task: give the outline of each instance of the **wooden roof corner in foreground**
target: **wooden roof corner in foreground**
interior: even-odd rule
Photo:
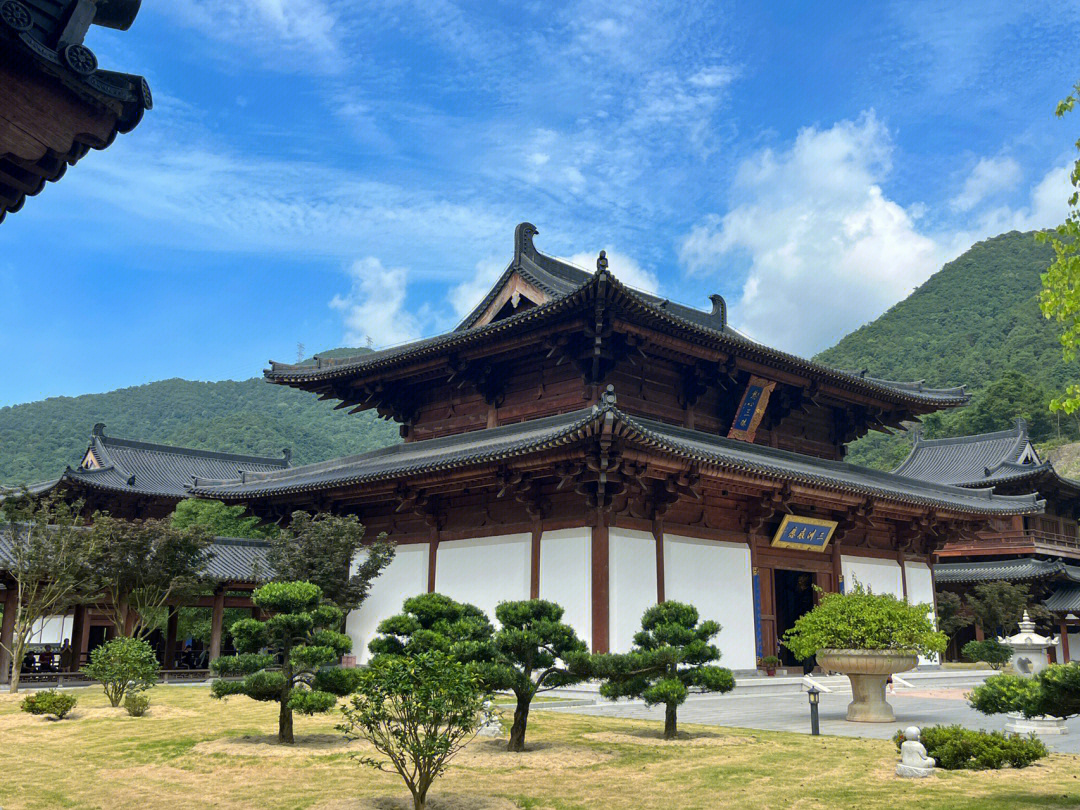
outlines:
[[[48,181],[55,181],[92,149],[106,149],[119,133],[131,132],[141,120],[144,110],[152,108],[152,96],[146,80],[141,76],[99,69],[96,55],[83,42],[91,24],[127,31],[137,15],[142,0],[0,0],[0,222],[7,213],[21,210],[27,196],[37,195]]]

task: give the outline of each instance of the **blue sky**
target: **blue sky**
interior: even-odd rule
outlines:
[[[881,313],[976,240],[1005,231],[1054,225],[1065,216],[1066,177],[1080,120],[1055,120],[1052,108],[1080,75],[1075,39],[1080,3],[1060,3],[479,3],[312,0],[149,0],[129,32],[93,29],[88,42],[105,68],[147,74],[157,102],[138,129],[82,162],[0,226],[0,350],[6,362],[0,405],[99,391],[165,378],[240,379],[256,375],[265,363],[340,345],[389,345],[449,329],[506,266],[517,221],[536,223],[538,248],[591,266],[599,248],[608,250],[615,273],[626,281],[704,309],[711,291],[726,295],[731,322],[759,340],[808,356]]]

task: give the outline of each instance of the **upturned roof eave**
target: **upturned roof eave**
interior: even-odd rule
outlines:
[[[388,454],[376,451],[316,469],[294,468],[287,473],[267,473],[252,480],[196,481],[191,488],[192,494],[232,501],[257,500],[416,477],[451,470],[474,468],[544,452],[588,438],[600,427],[601,420],[610,417],[621,431],[620,435],[646,449],[699,464],[703,470],[728,471],[779,482],[796,483],[826,491],[855,494],[916,507],[937,509],[960,514],[989,515],[1039,513],[1046,503],[1032,496],[996,496],[989,492],[933,484],[833,462],[685,430],[690,440],[716,444],[714,452],[692,450],[607,403],[572,415],[567,424],[524,444],[507,446],[498,450],[403,461],[402,465],[365,473],[362,466],[366,459],[381,460]],[[866,476],[868,480],[860,484],[828,477],[828,463],[848,474]],[[818,473],[783,467],[785,459],[789,465],[822,466]],[[499,427],[467,434],[474,445],[484,432],[499,432]],[[313,480],[302,480],[308,474],[318,476]],[[452,447],[450,440],[437,447]],[[740,452],[751,458],[738,459]],[[898,488],[890,491],[886,483]]]

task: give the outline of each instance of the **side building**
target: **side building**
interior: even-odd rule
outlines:
[[[1012,429],[963,437],[927,440],[917,436],[910,455],[894,472],[925,481],[981,489],[992,487],[995,493],[1014,495],[1037,491],[1046,504],[1043,514],[1020,514],[992,519],[986,529],[968,537],[949,541],[938,550],[935,574],[939,586],[963,595],[982,582],[1004,581],[1027,584],[1034,599],[1051,611],[1057,621],[1061,642],[1056,652],[1058,661],[1075,660],[1080,654],[1080,482],[1060,475],[1051,462],[1042,460],[1031,443],[1024,419],[1018,419]],[[985,636],[982,627],[973,627],[957,636],[957,647],[971,639]]]
[[[568,619],[595,651],[627,650],[645,608],[665,599],[687,600],[724,626],[719,641],[728,667],[751,670],[813,602],[812,585],[833,592],[856,580],[914,602],[933,602],[932,555],[942,544],[971,541],[995,519],[1041,513],[1043,505],[1033,494],[1011,496],[856,467],[843,461],[845,442],[969,400],[963,389],[934,389],[838,371],[753,342],[728,325],[726,303],[715,294],[708,310],[695,309],[632,289],[613,276],[602,251],[592,273],[535,249],[535,227],[525,222],[516,229],[513,258],[493,288],[453,332],[386,350],[302,366],[274,363],[264,374],[270,382],[308,391],[354,412],[371,408],[400,424],[403,443],[364,454],[295,468],[195,478],[190,494],[245,505],[267,520],[285,519],[296,508],[359,514],[372,536],[384,531],[400,545],[397,557],[348,626],[362,652],[380,619],[399,610],[404,597],[435,590],[492,611],[500,600],[542,597],[565,605]]]

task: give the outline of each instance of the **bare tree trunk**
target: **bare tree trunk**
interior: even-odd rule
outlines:
[[[288,698],[287,694],[282,696],[280,704],[278,742],[285,744],[294,744],[293,725],[293,713],[287,702]]]
[[[666,704],[665,718],[664,739],[668,740],[675,739],[677,735],[677,705],[673,703]]]
[[[530,708],[531,696],[518,695],[507,750],[513,752],[522,752],[524,748],[527,721]]]

